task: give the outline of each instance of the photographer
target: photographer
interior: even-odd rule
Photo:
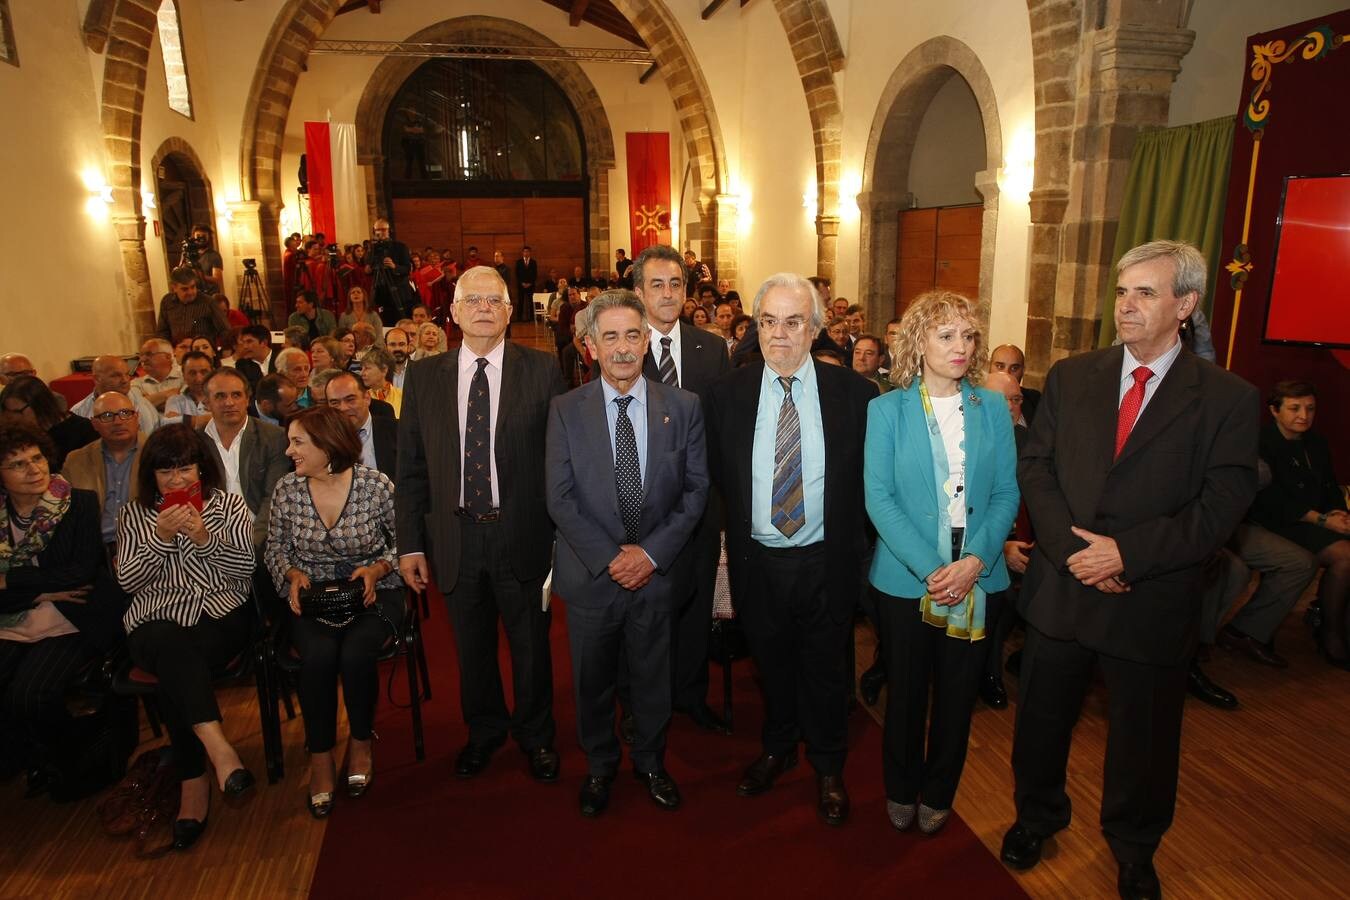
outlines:
[[[206,295],[215,295],[224,289],[223,262],[221,255],[212,247],[212,230],[205,224],[193,224],[190,239],[183,243],[180,265],[185,264],[190,266],[197,272],[200,290]]]
[[[376,220],[373,229],[375,240],[371,247],[366,268],[372,279],[372,306],[380,312],[384,325],[394,325],[414,303],[409,278],[412,266],[411,254],[405,244],[391,239],[389,222],[382,218]]]

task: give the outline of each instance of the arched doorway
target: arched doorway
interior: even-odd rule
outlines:
[[[188,144],[172,137],[161,146],[151,162],[154,179],[157,214],[164,246],[166,264],[170,271],[177,266],[182,254],[183,242],[189,237],[194,224],[206,225],[214,233],[214,212],[210,185],[203,172],[203,167]]]
[[[475,250],[479,260],[491,262],[495,250],[513,262],[525,244],[531,246],[542,276],[552,269],[569,276],[575,266],[590,274],[589,199],[591,191],[586,144],[580,117],[563,88],[540,67],[528,61],[448,59],[424,62],[407,76],[387,104],[382,124],[379,165],[389,217],[397,237],[414,248],[431,246],[467,263]]]
[[[859,288],[871,322],[885,322],[924,285],[950,287],[977,296],[987,309],[990,305],[998,203],[997,173],[1002,155],[1002,137],[993,86],[974,52],[961,41],[945,36],[926,41],[906,55],[889,80],[878,107],[867,147],[859,205],[862,213]]]

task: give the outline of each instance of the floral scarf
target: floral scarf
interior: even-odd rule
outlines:
[[[70,507],[71,484],[58,475],[54,475],[34,511],[32,521],[22,540],[14,546],[10,517],[10,509],[7,496],[0,496],[0,574],[7,574],[11,569],[30,564],[47,546],[54,532]],[[27,614],[26,610],[15,613],[0,614],[0,627],[12,627],[20,623]]]

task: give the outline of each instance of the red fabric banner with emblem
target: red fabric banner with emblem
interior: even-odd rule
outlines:
[[[629,258],[634,258],[643,248],[660,243],[670,244],[671,239],[671,198],[669,132],[628,132],[626,138],[631,243],[628,252]]]

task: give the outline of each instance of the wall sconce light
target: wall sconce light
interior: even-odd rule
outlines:
[[[157,208],[154,192],[142,189],[141,193],[142,203],[142,208],[144,212],[154,212]]]
[[[1035,148],[1034,130],[1028,126],[1020,129],[1015,133],[1005,156],[1004,165],[997,172],[997,182],[1001,195],[1010,200],[1020,203],[1027,203],[1033,184]]]
[[[109,217],[109,208],[114,202],[112,188],[106,181],[102,174],[95,169],[85,169],[81,174],[81,180],[89,195],[84,204],[85,212],[98,222],[106,222]]]

